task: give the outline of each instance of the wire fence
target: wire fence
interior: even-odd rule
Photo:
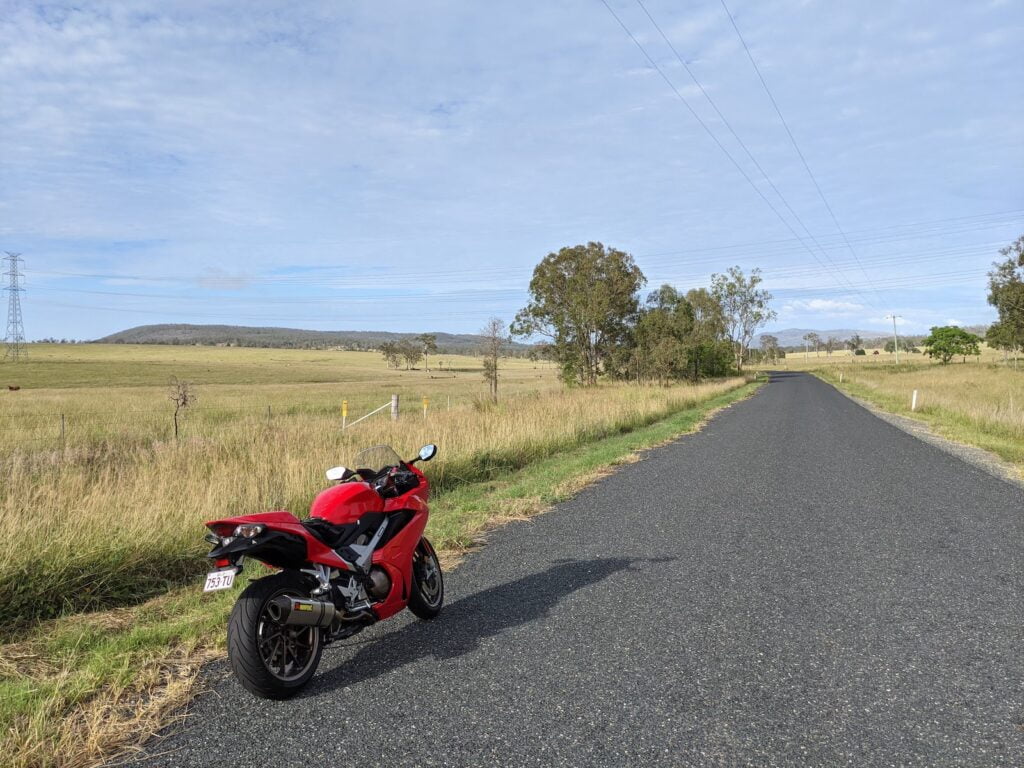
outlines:
[[[339,431],[364,428],[375,420],[420,418],[427,419],[433,412],[472,405],[476,399],[471,397],[454,398],[448,394],[436,398],[425,396],[418,398],[393,396],[381,406],[378,399],[364,396],[350,406],[349,401],[314,403],[272,403],[229,406],[190,406],[178,410],[178,438],[214,437],[223,429],[272,424],[280,420],[303,418],[319,421],[324,425]],[[49,410],[18,414],[0,414],[0,451],[23,447],[57,448],[70,443],[124,439],[175,440],[175,411],[174,407],[146,408],[126,408]]]

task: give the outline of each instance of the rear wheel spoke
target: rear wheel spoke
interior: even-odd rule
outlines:
[[[307,669],[315,656],[319,640],[317,628],[288,626],[273,621],[265,612],[261,617],[258,625],[257,644],[267,670],[276,677],[282,680],[293,679],[302,675]],[[289,591],[288,596],[303,596]]]

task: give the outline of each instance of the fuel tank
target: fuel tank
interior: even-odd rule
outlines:
[[[373,512],[384,512],[384,500],[369,484],[362,482],[348,482],[328,488],[320,493],[313,501],[310,511],[310,516],[324,519],[334,524],[342,524],[356,521],[364,515]]]

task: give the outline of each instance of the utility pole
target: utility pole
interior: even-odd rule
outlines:
[[[899,354],[898,343],[897,326],[896,324],[897,318],[902,317],[893,314],[889,317],[891,317],[893,323],[894,341],[894,345],[895,359],[897,366],[899,363]]]
[[[18,265],[23,263],[19,253],[8,252],[3,260],[7,262],[8,269],[5,273],[8,277],[8,284],[4,289],[8,294],[9,301],[6,337],[6,348],[4,358],[16,362],[27,357],[27,351],[22,318],[20,295],[25,289],[21,286],[21,275]]]

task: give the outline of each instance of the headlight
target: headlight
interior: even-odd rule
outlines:
[[[260,524],[250,524],[242,524],[236,527],[233,533],[233,537],[254,538],[264,530],[264,526]]]

